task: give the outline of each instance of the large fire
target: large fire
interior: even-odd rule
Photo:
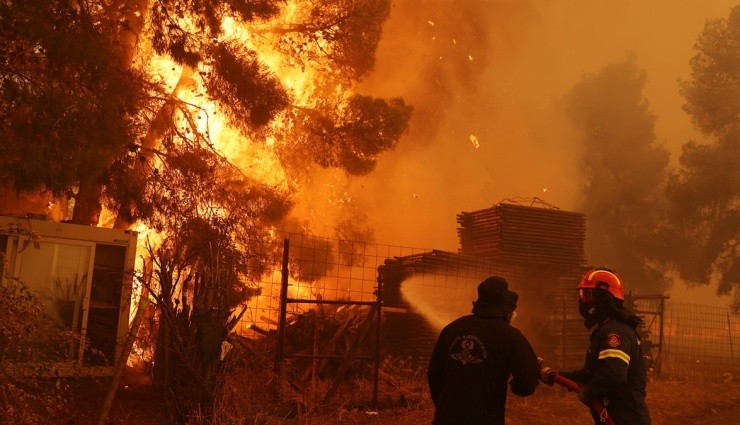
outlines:
[[[148,37],[140,37],[135,62],[162,87],[171,100],[188,108],[185,113],[182,108],[175,108],[172,118],[174,126],[186,132],[191,131],[205,138],[213,149],[237,167],[243,175],[254,181],[290,192],[294,201],[293,214],[311,221],[315,230],[332,232],[337,213],[316,204],[316,197],[321,198],[320,204],[332,205],[334,210],[341,210],[353,201],[342,189],[346,178],[341,171],[316,169],[317,173],[308,181],[291,180],[276,151],[285,127],[292,125],[283,114],[270,121],[267,131],[260,133],[261,139],[253,140],[228,121],[227,114],[216,101],[208,96],[205,84],[211,65],[200,62],[196,68],[178,62],[166,54],[158,54],[150,43]],[[268,28],[285,28],[303,19],[310,7],[301,7],[300,1],[287,1],[281,8],[280,13],[268,22],[260,21],[246,23],[227,16],[221,22],[221,31],[216,42],[242,46],[256,53],[259,63],[267,67],[288,93],[292,108],[313,108],[317,101],[316,88],[326,76],[336,72],[324,65],[320,70],[306,65],[297,66],[294,59],[276,48],[279,36],[269,32]],[[250,310],[243,320],[250,322],[275,322],[275,307],[280,289],[280,270],[271,270],[261,282],[261,294],[250,301]],[[137,269],[143,269],[148,246],[158,246],[166,236],[138,221],[131,228],[139,233]],[[290,279],[289,298],[307,299],[319,296],[309,285]],[[341,103],[353,93],[346,84],[332,84],[331,96]],[[350,278],[336,285],[334,297],[350,298]],[[194,17],[186,15],[180,17],[176,24],[181,28],[196,32]],[[99,225],[109,226],[116,217],[113,212],[104,209]],[[331,44],[318,35],[316,47],[327,52],[331,51]],[[155,167],[160,160],[154,155],[149,159]],[[148,140],[149,148],[154,149],[158,140]],[[143,28],[151,28],[152,23],[148,22]],[[302,192],[311,193],[308,197],[303,197]]]

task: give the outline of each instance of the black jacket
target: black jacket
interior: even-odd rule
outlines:
[[[493,425],[504,424],[507,384],[512,376],[510,384],[512,393],[522,396],[532,395],[538,383],[538,362],[532,347],[519,330],[513,327],[502,318],[468,315],[451,322],[440,333],[430,360],[428,372],[428,380],[431,397],[435,405],[434,425]]]
[[[651,421],[648,407],[645,401],[647,373],[641,342],[634,328],[617,319],[610,319],[598,325],[590,337],[590,346],[587,352],[584,369],[559,373],[563,376],[586,386],[586,396],[601,402],[606,408],[616,425],[649,425]],[[601,423],[592,411],[596,425]]]

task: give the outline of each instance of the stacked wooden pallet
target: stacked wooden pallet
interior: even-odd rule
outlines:
[[[383,299],[385,304],[392,306],[405,303],[400,296],[400,283],[409,276],[427,273],[442,276],[464,276],[481,278],[491,274],[496,269],[494,264],[488,261],[451,252],[439,250],[433,250],[428,252],[386,259],[384,264],[379,267],[379,272],[383,279]]]
[[[431,351],[438,331],[405,299],[400,290],[402,285],[420,286],[420,282],[409,278],[422,275],[434,281],[434,276],[464,276],[470,278],[470,289],[459,293],[467,303],[475,296],[475,285],[486,276],[497,275],[505,277],[512,288],[520,293],[519,308],[522,317],[517,325],[534,338],[543,342],[541,351],[554,363],[572,365],[583,358],[582,346],[587,345],[587,335],[577,311],[576,286],[584,267],[585,216],[579,213],[563,211],[548,205],[524,205],[506,200],[490,208],[458,214],[460,247],[457,253],[436,250],[412,255],[387,259],[378,271],[383,282],[381,295],[384,306],[384,346],[389,354],[410,355],[424,362]],[[439,301],[433,293],[454,294],[450,287],[459,283],[445,283],[445,279],[438,279],[429,289],[428,306]]]
[[[410,358],[419,366],[427,364],[439,331],[401,294],[401,285],[419,284],[408,280],[411,277],[427,276],[433,282],[437,278],[443,280],[446,276],[469,277],[477,284],[481,279],[494,271],[494,265],[489,262],[448,251],[433,250],[427,252],[405,256],[400,256],[387,259],[378,269],[383,284],[380,296],[383,301],[383,340],[382,345],[385,355],[398,358]],[[429,299],[434,303],[440,301],[431,292]],[[444,289],[446,284],[440,282],[437,289]],[[472,298],[464,301],[471,302]]]
[[[564,269],[581,266],[585,263],[584,243],[585,237],[585,215],[580,213],[565,211],[552,207],[530,206],[502,202],[492,207],[472,212],[463,212],[457,215],[457,221],[460,226],[457,230],[460,242],[460,254],[506,263],[558,265]]]
[[[432,251],[401,257],[396,257],[386,260],[385,264],[389,265],[393,263],[397,263],[410,272],[442,272],[447,270],[452,271],[459,272],[467,270],[490,269],[492,265],[488,261],[475,257],[467,256],[457,253],[439,250],[432,250]]]

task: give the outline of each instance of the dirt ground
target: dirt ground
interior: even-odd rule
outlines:
[[[650,383],[648,387],[648,399],[653,425],[727,425],[740,424],[740,383],[702,382],[698,383],[659,380]],[[593,423],[585,408],[580,404],[573,393],[569,393],[561,388],[541,385],[533,396],[522,398],[512,395],[508,398],[506,423],[512,425],[572,425]],[[244,425],[248,424],[275,425],[365,424],[382,425],[429,425],[434,411],[428,398],[414,402],[412,407],[406,408],[335,410],[288,419],[267,415],[244,422],[233,422],[223,425]],[[115,401],[109,425],[143,425],[168,423],[159,397],[149,386],[128,384],[119,391]],[[85,401],[61,423],[84,425],[97,423],[99,402],[104,395],[100,388],[80,387],[79,396]]]
[[[694,384],[685,382],[665,381],[655,381],[648,386],[648,399],[653,425],[729,425],[740,424],[740,383],[708,383]],[[506,423],[513,425],[572,425],[593,423],[584,406],[578,402],[574,394],[541,385],[535,395],[523,399],[515,396],[510,396],[507,405]],[[433,412],[431,408],[416,411],[354,412],[351,419],[345,414],[343,419],[336,414],[333,421],[317,421],[312,424],[330,423],[394,425],[430,424]]]

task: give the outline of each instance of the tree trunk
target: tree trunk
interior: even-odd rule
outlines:
[[[139,298],[139,304],[134,318],[131,324],[124,346],[116,363],[113,376],[110,383],[101,411],[98,421],[98,425],[104,425],[108,423],[108,417],[124,371],[127,360],[131,352],[141,323],[149,305],[148,293],[145,290]]]
[[[91,226],[96,226],[99,220],[100,214],[102,210],[101,199],[103,185],[99,182],[95,182],[86,180],[81,180],[78,192],[74,197],[75,203],[71,222]]]
[[[193,73],[193,69],[188,66],[184,66],[176,86],[160,109],[150,125],[141,147],[141,154],[148,162],[152,160],[154,153],[159,146],[161,140],[167,130],[174,125],[174,118],[177,107],[178,96],[179,92],[185,88],[190,87],[194,84]],[[113,227],[117,229],[128,229],[133,223],[129,222],[124,216],[118,213]],[[127,210],[126,217],[132,216],[131,212],[135,205],[125,204],[121,206],[121,210]],[[139,164],[140,170],[148,170],[150,167]]]

